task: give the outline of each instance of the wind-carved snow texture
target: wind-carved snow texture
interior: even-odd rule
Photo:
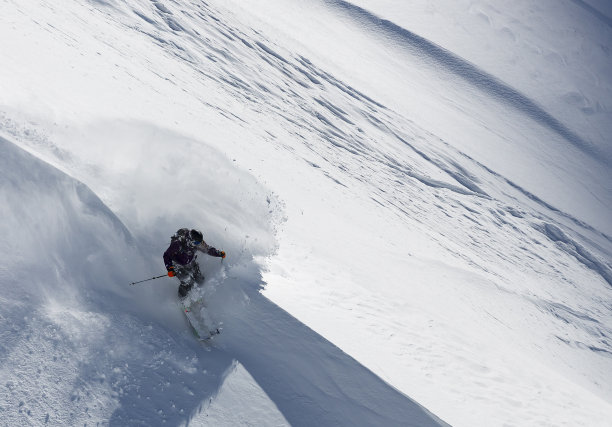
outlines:
[[[3,193],[3,217],[6,236],[23,227],[27,238],[4,242],[3,253],[25,261],[36,248],[37,261],[14,267],[3,281],[2,344],[2,378],[9,378],[0,393],[3,414],[16,424],[44,422],[70,424],[110,420],[112,425],[165,421],[174,425],[204,419],[226,380],[242,366],[260,387],[256,391],[276,418],[292,425],[437,424],[439,420],[356,361],[261,295],[263,267],[252,259],[273,255],[280,207],[257,181],[201,142],[146,123],[125,120],[94,123],[60,135],[58,145],[19,127],[7,112],[0,126],[21,144],[92,181],[111,207],[119,200],[133,200],[113,214],[87,188],[54,170],[48,174],[62,177],[60,187],[46,188],[38,178],[31,178],[37,194],[26,203],[10,185],[27,183],[21,171],[47,171],[51,168],[23,153],[3,162]],[[180,62],[183,73],[171,74],[139,52],[131,58],[123,40],[104,33],[98,40],[137,62],[184,97],[196,100],[242,130],[247,144],[254,139],[288,152],[328,180],[330,185],[366,198],[397,217],[396,225],[420,231],[449,255],[490,280],[463,290],[461,295],[482,297],[470,308],[493,311],[477,289],[524,302],[527,312],[538,311],[554,335],[556,353],[581,363],[566,374],[571,378],[603,396],[612,396],[610,384],[592,384],[590,368],[609,373],[612,345],[609,325],[610,238],[577,220],[460,151],[422,127],[336,77],[305,54],[292,52],[203,2],[90,2],[115,27],[148,40],[151,47]],[[163,279],[164,287],[126,289],[119,285],[156,271],[167,237],[178,228],[195,221],[206,229],[209,243],[223,242],[230,256],[224,265],[213,259],[204,259],[208,287],[198,291],[210,300],[211,315],[225,326],[217,347],[203,353],[187,333],[182,313],[167,302],[175,296],[176,284]],[[509,96],[508,103],[588,151],[588,144],[520,93],[424,39],[343,2],[327,2],[401,40],[497,98]],[[458,344],[441,342],[419,349],[419,358],[401,363],[429,365],[440,358],[435,347],[460,351]],[[19,281],[18,272],[30,269],[40,283],[25,284],[28,304],[10,296],[13,283]],[[495,373],[479,377],[481,395],[500,393]],[[42,390],[47,374],[36,366],[40,363],[62,381],[52,390]],[[97,166],[110,156],[132,160],[109,171]],[[498,308],[493,322],[529,323]],[[361,308],[373,317],[385,301],[376,295]],[[156,93],[156,85],[130,73],[124,63],[116,67]],[[67,294],[64,302],[45,297],[49,289]],[[62,213],[50,219],[41,214],[40,206]],[[183,166],[184,171],[167,171],[168,159]],[[84,135],[92,147],[69,146]],[[144,164],[130,154],[151,151]],[[3,152],[21,153],[3,139]],[[550,389],[537,400],[555,399]],[[415,340],[428,331],[408,331]],[[452,367],[436,367],[446,377]],[[58,357],[51,363],[42,352]],[[18,313],[36,307],[27,317]],[[210,86],[225,96],[214,97]],[[97,236],[117,236],[98,242]],[[102,249],[91,254],[92,243]],[[537,277],[525,284],[521,277]],[[574,329],[567,337],[568,321]],[[148,167],[160,175],[146,174]],[[93,407],[88,395],[98,399]],[[29,361],[18,367],[16,360]]]
[[[388,111],[385,107],[313,65],[308,59],[303,57],[287,58],[278,53],[261,41],[250,43],[246,40],[249,36],[225,24],[203,5],[198,5],[199,9],[208,11],[209,17],[203,13],[198,14],[195,21],[211,26],[232,43],[215,46],[215,39],[206,39],[206,45],[198,38],[192,40],[197,46],[200,55],[204,54],[208,60],[225,63],[239,69],[247,64],[250,55],[232,45],[238,43],[248,47],[252,52],[295,85],[291,90],[282,87],[273,89],[277,85],[275,81],[255,81],[250,84],[222,66],[218,75],[207,75],[207,77],[229,84],[234,91],[233,95],[245,102],[255,104],[257,109],[262,109],[268,99],[273,113],[285,119],[294,128],[310,130],[334,146],[357,156],[368,156],[390,168],[401,168],[402,173],[410,176],[431,187],[446,188],[461,194],[486,194],[462,166],[453,161],[445,161],[440,157],[431,158],[420,148],[413,131],[407,137],[397,130],[401,123],[414,127],[404,119]],[[391,134],[408,146],[427,163],[423,168],[400,166],[386,151],[373,149],[369,142],[373,137],[367,134],[350,120],[350,113],[366,119],[383,134]],[[341,95],[344,103],[355,104],[345,110],[322,97],[318,97],[300,93],[302,89],[326,92],[333,96]],[[496,91],[513,91],[499,82],[494,85],[485,82],[495,79],[475,70],[472,74],[485,77],[470,79],[474,84],[504,88]],[[302,111],[305,115],[317,119],[304,123],[303,117],[289,117],[286,110],[276,107],[279,103],[292,106]],[[452,181],[443,181],[416,171],[431,168],[432,164]],[[192,66],[199,64],[196,53],[189,54],[188,50],[173,43],[174,49],[169,50],[176,55],[189,55]],[[462,60],[438,47],[426,45],[428,51],[434,51],[438,56],[452,58],[456,63]],[[343,3],[342,7],[357,11],[360,16],[374,22],[381,21],[363,10]],[[514,96],[501,96],[504,100],[520,98],[516,105],[532,105],[532,101],[525,101],[519,93]],[[158,36],[146,33],[166,46],[168,41]],[[460,69],[473,67],[466,63],[459,67],[450,67]],[[559,131],[571,140],[575,138],[566,134],[570,131]],[[295,135],[301,139],[306,140],[296,129]],[[547,116],[545,112],[540,111],[535,116]],[[321,158],[334,157],[321,152]],[[451,149],[450,159],[458,154]],[[407,30],[393,27],[394,32]],[[261,79],[270,79],[266,74],[262,74]],[[224,110],[223,115],[232,115]],[[422,135],[422,140],[431,135]],[[556,121],[550,118],[545,121]]]
[[[612,267],[608,266],[587,250],[584,246],[567,236],[563,231],[553,224],[544,224],[541,228],[541,230],[548,238],[557,243],[558,247],[574,257],[588,268],[592,269],[606,280],[611,287],[612,285]]]

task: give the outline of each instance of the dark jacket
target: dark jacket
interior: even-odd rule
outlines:
[[[204,242],[197,246],[190,245],[184,240],[177,239],[172,241],[170,245],[163,255],[164,262],[167,270],[175,264],[182,266],[189,264],[196,258],[196,251],[200,251],[215,257],[222,257],[222,252]]]

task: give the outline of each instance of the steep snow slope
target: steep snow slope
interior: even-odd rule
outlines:
[[[4,387],[0,390],[3,425],[69,425],[95,423],[126,425],[186,424],[227,425],[242,423],[265,425],[329,425],[339,423],[438,425],[435,418],[338,349],[260,295],[261,274],[251,258],[264,243],[264,233],[258,234],[260,243],[228,248],[234,259],[218,273],[208,262],[208,286],[198,292],[206,298],[215,318],[226,325],[227,331],[214,341],[224,349],[204,348],[192,338],[176,304],[171,303],[175,288],[153,288],[145,292],[126,287],[127,279],[154,269],[154,262],[144,261],[150,253],[144,244],[139,251],[126,228],[87,187],[0,138],[2,175],[3,237],[2,258],[7,261],[2,287],[2,364],[0,372]],[[252,181],[238,170],[233,172],[242,178],[236,192],[249,188],[256,194]],[[221,173],[224,164],[214,164],[215,152],[209,151],[205,165]],[[216,202],[230,204],[234,196],[217,195]],[[255,200],[245,204],[255,213],[259,206]],[[198,198],[201,203],[210,192],[203,190]],[[233,176],[226,176],[226,184],[230,186]],[[258,232],[252,223],[248,232]],[[222,279],[224,287],[214,292]]]
[[[0,13],[3,65],[0,69],[0,123],[2,134],[88,185],[124,224],[132,243],[117,242],[99,258],[79,259],[114,275],[99,284],[113,284],[105,294],[86,263],[79,283],[57,279],[55,287],[76,296],[91,285],[97,292],[85,302],[67,299],[60,312],[73,311],[92,321],[68,321],[74,341],[50,340],[64,356],[79,347],[82,373],[42,394],[54,375],[36,379],[35,366],[47,360],[44,353],[29,352],[27,337],[15,339],[11,355],[3,364],[2,411],[18,423],[49,419],[151,424],[160,419],[171,423],[366,424],[421,424],[432,417],[401,393],[407,394],[453,425],[553,424],[604,425],[612,416],[610,384],[601,380],[611,373],[611,267],[609,165],[593,158],[574,128],[505,81],[467,65],[493,85],[492,91],[439,66],[441,58],[465,66],[463,59],[422,39],[416,50],[406,49],[406,34],[389,25],[372,34],[372,16],[341,2],[269,2],[263,12],[191,2],[89,2],[60,7],[53,2],[5,2]],[[205,353],[191,340],[173,301],[176,285],[163,281],[127,290],[122,287],[130,281],[158,274],[168,235],[182,225],[202,227],[210,243],[229,252],[227,263],[205,260],[208,283],[204,291],[212,313],[226,328],[215,349]],[[18,311],[8,311],[2,331],[8,337],[19,329],[36,331],[48,318],[22,322]],[[92,313],[110,319],[106,330],[119,330],[121,339],[108,336],[97,346],[90,338],[99,323]],[[33,234],[39,221],[21,220],[11,206],[27,205],[14,190],[6,214]],[[50,237],[48,249],[63,256],[41,262],[49,270],[65,263],[59,231]],[[6,243],[7,270],[33,249],[29,243],[17,253]],[[66,218],[65,208],[45,201],[35,204]],[[13,288],[11,278],[1,280],[3,297]],[[74,240],[96,241],[77,227]],[[44,311],[50,299],[42,295],[34,306]],[[495,92],[516,94],[515,100],[503,101]],[[12,224],[2,234],[19,240]],[[312,37],[298,43],[296,30]],[[111,235],[97,223],[94,234]],[[20,169],[5,166],[19,181]],[[90,415],[95,399],[105,402]],[[71,394],[73,382],[82,393]]]
[[[456,31],[448,35],[448,27],[434,20],[459,19],[464,6],[457,2],[424,21],[431,23],[424,35],[433,37],[434,42],[389,20],[382,19],[369,11],[342,0],[302,1],[261,0],[246,3],[236,2],[234,7],[245,8],[257,18],[252,25],[266,26],[275,39],[302,51],[325,65],[345,82],[376,95],[376,99],[420,124],[454,146],[556,207],[586,221],[608,235],[612,234],[608,212],[612,199],[610,165],[612,157],[608,126],[611,122],[608,104],[612,90],[608,76],[612,68],[612,59],[607,49],[611,35],[610,28],[588,14],[575,24],[580,28],[579,36],[567,33],[563,23],[556,23],[553,28],[525,27],[512,14],[526,13],[526,25],[533,19],[544,19],[550,9],[572,15],[565,6],[540,9],[540,2],[528,2],[521,6],[513,4],[499,13],[501,20],[512,20],[517,32],[533,40],[537,49],[547,50],[553,38],[554,48],[572,59],[572,67],[559,67],[522,45],[504,48],[505,39],[491,35],[482,36]],[[590,115],[561,100],[558,85],[569,91],[576,85],[587,89],[598,114]],[[397,18],[394,8],[383,2],[376,5],[374,10],[384,12],[381,16]],[[418,15],[409,20],[401,19],[415,10],[403,8],[405,12],[399,15],[399,24],[422,20]],[[585,63],[581,55],[594,57],[594,64]],[[483,38],[494,45],[490,49],[482,43]],[[448,45],[469,59],[446,49]],[[481,7],[473,3],[474,10],[486,9],[486,3]],[[468,25],[469,15],[457,25]],[[532,67],[536,67],[541,75],[533,76]],[[487,55],[488,50],[495,50],[495,56]],[[564,92],[566,99],[573,96]],[[473,24],[472,29],[483,27]]]
[[[605,2],[594,2],[592,7],[587,2],[567,0],[557,1],[548,0],[536,2],[525,0],[516,1],[511,4],[497,1],[445,1],[433,3],[424,1],[412,2],[408,9],[397,2],[385,1],[355,0],[350,3],[358,5],[449,50],[499,78],[535,101],[570,129],[580,135],[609,161],[612,157],[612,147],[609,142],[612,119],[612,111],[609,104],[612,94],[609,76],[612,72],[612,60],[609,49],[612,32],[611,21],[599,10]]]

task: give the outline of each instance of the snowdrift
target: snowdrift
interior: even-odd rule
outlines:
[[[36,302],[56,300],[59,305],[73,301],[82,303],[95,298],[97,292],[122,294],[121,278],[130,270],[138,274],[143,272],[144,264],[136,249],[133,237],[121,222],[88,187],[38,159],[2,137],[1,142],[2,210],[3,259],[7,259],[3,295],[15,297],[16,302],[26,297]],[[123,260],[119,265],[112,260]],[[108,264],[116,268],[109,269]]]

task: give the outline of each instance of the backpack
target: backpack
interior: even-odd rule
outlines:
[[[183,246],[189,236],[190,230],[187,228],[180,228],[171,238],[171,243],[173,243],[178,240],[181,244],[181,246]]]

